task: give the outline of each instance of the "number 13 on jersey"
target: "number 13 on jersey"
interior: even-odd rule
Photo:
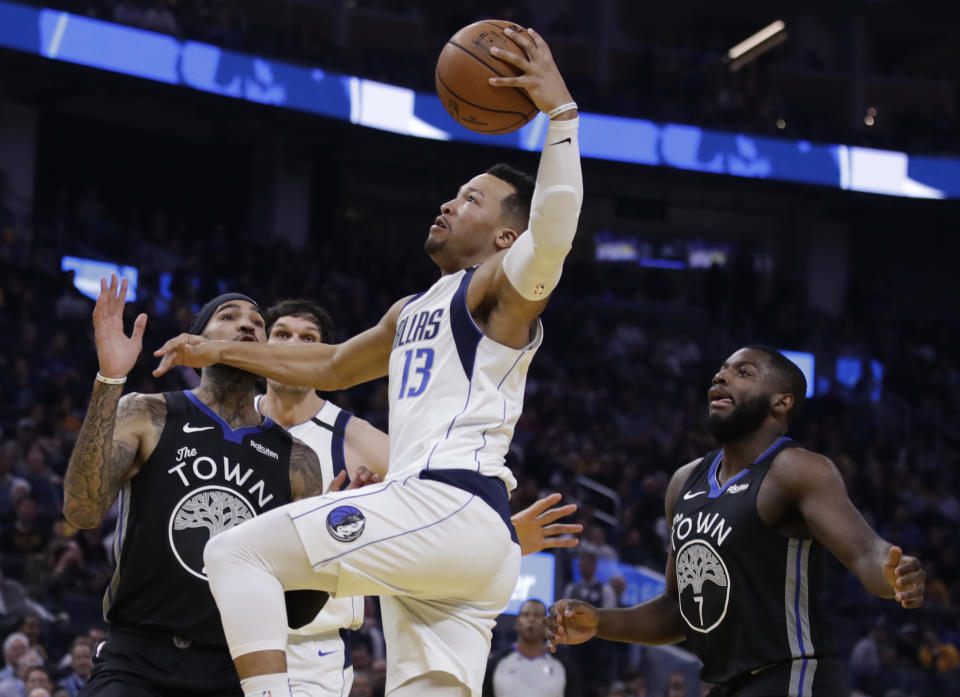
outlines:
[[[403,399],[407,397],[416,397],[423,393],[430,379],[432,366],[434,358],[434,350],[430,348],[421,348],[417,349],[409,349],[405,352],[402,379],[398,398]]]

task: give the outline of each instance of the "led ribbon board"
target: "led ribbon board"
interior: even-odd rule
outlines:
[[[58,60],[258,103],[299,110],[383,130],[430,139],[485,143],[525,150],[538,150],[547,121],[543,113],[517,132],[500,136],[485,136],[464,129],[450,119],[437,96],[387,84],[222,49],[215,46],[49,9],[27,7],[0,0],[0,46]],[[960,198],[960,159],[910,156],[901,152],[755,136],[607,115],[585,113],[581,115],[581,152],[586,157],[744,177],[786,181],[897,196],[928,198]]]

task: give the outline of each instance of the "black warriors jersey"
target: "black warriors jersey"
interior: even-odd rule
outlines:
[[[268,418],[259,426],[234,430],[190,391],[163,393],[167,404],[166,422],[156,448],[140,470],[121,491],[114,544],[117,566],[104,599],[105,616],[110,625],[167,634],[211,647],[226,647],[220,616],[209,589],[203,562],[203,550],[210,538],[266,511],[290,502],[289,465],[292,437]]]
[[[710,453],[698,464],[682,488],[675,505],[671,534],[681,612],[688,643],[704,664],[701,675],[708,682],[725,683],[739,677],[737,683],[774,666],[784,677],[778,695],[839,695],[832,687],[814,691],[814,680],[834,682],[832,661],[822,605],[823,549],[815,540],[788,538],[763,522],[757,512],[757,495],[768,469],[779,451],[796,445],[788,438],[780,438],[750,466],[720,486],[718,479],[722,450]],[[819,664],[822,675],[817,678]]]

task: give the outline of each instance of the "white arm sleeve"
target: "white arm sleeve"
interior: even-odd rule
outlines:
[[[548,127],[532,200],[528,231],[520,235],[503,258],[503,268],[508,280],[523,298],[533,301],[544,299],[556,288],[561,275],[563,262],[571,247],[579,216],[583,194],[578,138],[579,118],[551,122]]]

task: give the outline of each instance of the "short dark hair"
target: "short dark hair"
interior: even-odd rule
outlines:
[[[505,181],[515,189],[515,193],[508,195],[501,200],[500,218],[520,233],[527,229],[529,223],[531,203],[536,180],[528,174],[505,163],[498,163],[489,168],[486,173]]]
[[[770,364],[774,371],[780,379],[784,392],[791,394],[794,398],[794,405],[788,413],[788,421],[792,421],[802,409],[806,400],[807,384],[806,379],[801,369],[778,350],[766,345],[749,345],[748,349],[762,352],[768,354]]]
[[[333,340],[334,326],[333,321],[330,315],[324,308],[314,301],[306,298],[281,300],[269,307],[264,314],[266,330],[268,337],[274,323],[281,317],[290,316],[305,318],[315,323],[321,334],[321,341],[328,343]]]
[[[532,597],[525,600],[520,606],[521,608],[528,603],[534,602],[540,605],[546,611],[547,607],[546,603],[538,598],[534,598]]]

